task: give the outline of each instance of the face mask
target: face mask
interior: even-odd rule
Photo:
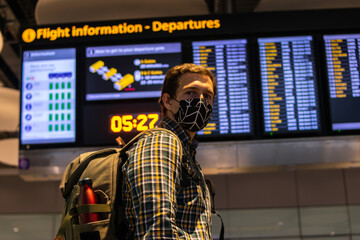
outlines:
[[[205,127],[211,119],[212,107],[205,99],[201,98],[197,98],[193,99],[190,99],[178,101],[179,103],[179,108],[178,112],[174,116],[175,120],[185,129],[193,132],[197,132]]]

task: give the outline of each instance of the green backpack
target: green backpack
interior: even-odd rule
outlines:
[[[65,206],[63,207],[61,223],[55,239],[70,240],[82,240],[125,239],[126,233],[126,228],[124,218],[124,210],[121,199],[121,191],[117,191],[117,186],[121,186],[122,182],[122,173],[121,169],[127,158],[126,151],[143,135],[155,131],[165,131],[173,135],[179,142],[181,147],[182,145],[178,137],[172,131],[162,128],[153,128],[139,134],[121,148],[111,148],[82,154],[70,163],[65,170],[60,186],[60,190],[65,200]],[[77,204],[80,192],[79,179],[90,178],[93,180],[93,189],[101,203],[95,204],[78,206]],[[101,214],[103,220],[83,224],[79,224],[79,214],[84,213],[89,213],[96,212]],[[181,154],[183,149],[180,149]]]

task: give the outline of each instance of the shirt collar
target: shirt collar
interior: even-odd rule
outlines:
[[[196,148],[198,144],[197,140],[193,139],[191,143],[190,142],[190,138],[188,134],[184,131],[178,123],[171,119],[167,117],[164,117],[159,125],[159,127],[163,127],[175,133],[179,138],[183,145],[188,145],[193,148],[195,149]]]

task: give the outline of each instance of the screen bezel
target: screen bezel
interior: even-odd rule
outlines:
[[[56,47],[45,46],[39,47],[22,48],[20,59],[21,59],[21,73],[20,96],[20,103],[19,126],[19,148],[28,150],[31,149],[43,149],[57,147],[73,147],[78,146],[79,141],[78,137],[78,128],[79,124],[78,109],[79,109],[78,102],[77,90],[79,89],[78,81],[79,77],[78,65],[79,57],[79,51],[75,45],[59,45]],[[24,92],[23,90],[23,86],[24,70],[23,72],[24,64],[24,52],[27,51],[60,50],[63,49],[75,49],[75,115],[75,130],[74,132],[75,136],[75,140],[72,142],[56,142],[48,143],[44,142],[38,143],[23,143],[22,138],[22,125],[23,123],[22,118],[23,114],[22,110],[23,104],[23,96]]]
[[[326,57],[326,48],[324,36],[329,36],[350,35],[359,35],[360,37],[360,30],[356,31],[352,30],[347,30],[349,31],[335,31],[323,33],[321,34],[322,48],[323,54],[324,76],[324,81],[326,84],[326,88],[323,89],[326,91],[327,107],[328,111],[327,118],[328,119],[327,126],[327,131],[328,135],[332,135],[336,136],[343,135],[348,135],[359,134],[360,132],[360,128],[358,129],[350,129],[334,130],[332,126],[333,124],[332,113],[333,109],[332,111],[330,92],[329,70],[329,68]]]
[[[152,47],[158,45],[174,45],[168,47],[177,47],[181,50],[178,52],[169,52],[171,54],[177,54],[181,56],[176,58],[176,60],[181,60],[175,65],[181,64],[183,60],[182,57],[182,43],[179,41],[175,41],[173,42],[164,42],[158,43],[160,42],[152,43],[146,42],[126,44],[108,45],[98,45],[86,46],[85,49],[84,56],[85,60],[85,64],[91,60],[89,59],[102,57],[105,58],[117,58],[121,59],[122,57],[126,57],[141,56],[141,54],[123,54],[110,56],[108,55],[106,56],[88,57],[88,52],[92,49],[110,48],[109,49],[123,48],[148,47]],[[88,78],[89,74],[84,67],[85,72],[86,72],[84,80],[85,84],[85,99],[87,102],[98,101],[124,101],[129,100],[144,99],[159,98],[161,93],[161,89],[162,85],[157,87],[156,93],[153,94],[157,96],[141,96],[146,93],[146,91],[138,92],[131,92],[134,94],[124,92],[122,93],[124,97],[111,98],[95,99],[88,99],[92,93],[87,92],[90,84],[91,79]],[[168,54],[168,52],[163,53],[147,53],[143,55],[156,56],[163,56],[164,54]],[[103,93],[95,93],[95,95],[100,95]],[[169,69],[173,66],[169,65]],[[165,74],[168,69],[166,69]]]
[[[318,43],[318,38],[314,32],[305,31],[303,32],[283,32],[267,34],[259,34],[253,38],[255,43],[256,47],[254,54],[256,57],[256,63],[255,61],[257,72],[256,71],[257,81],[257,87],[256,91],[258,95],[257,96],[259,100],[258,111],[259,114],[258,135],[261,139],[269,139],[292,138],[321,136],[324,133],[323,128],[323,121],[322,96],[320,87],[321,77],[321,72],[320,61],[318,51],[319,48]],[[260,63],[260,56],[259,45],[258,40],[262,38],[271,38],[294,37],[302,37],[300,36],[308,37],[312,37],[313,47],[314,62],[313,64],[315,72],[314,75],[316,78],[315,91],[317,91],[318,113],[318,130],[301,130],[282,132],[265,132],[265,122],[263,110],[263,99],[261,78]]]

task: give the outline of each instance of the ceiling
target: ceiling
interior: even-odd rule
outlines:
[[[4,44],[3,49],[0,54],[0,87],[19,89],[21,76],[20,51],[18,40],[18,35],[20,26],[27,25],[35,25],[39,22],[40,16],[35,17],[37,8],[40,13],[40,7],[51,2],[53,6],[58,2],[59,9],[65,9],[62,11],[69,11],[70,7],[66,7],[66,3],[74,7],[74,2],[80,2],[84,0],[0,0],[0,29],[3,34],[4,40]],[[196,0],[205,2],[204,6],[209,14],[228,13],[258,12],[267,11],[284,11],[293,10],[343,8],[360,8],[360,0],[268,0]],[[130,17],[135,18],[141,18],[150,16],[144,16],[144,12],[138,11]],[[117,2],[125,2],[131,0],[105,0],[108,2],[112,1]],[[85,6],[89,3],[98,4],[98,1],[87,0]],[[85,19],[89,16],[84,15],[84,21],[94,21],[94,18]],[[127,15],[113,20],[130,18]],[[59,13],[59,19],[64,19],[61,13]],[[183,3],[183,0],[171,0],[174,1],[179,1]],[[41,25],[47,22],[40,21]],[[102,0],[101,4],[106,6]],[[152,2],[161,2],[160,0]],[[147,0],[142,0],[148,2]]]

